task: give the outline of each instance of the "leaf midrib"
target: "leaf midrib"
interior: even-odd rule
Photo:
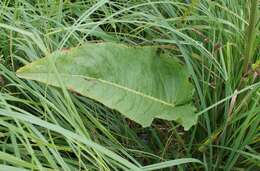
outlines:
[[[162,104],[170,107],[176,107],[176,105],[172,103],[169,103],[160,99],[157,98],[143,93],[139,91],[137,91],[133,89],[126,87],[116,83],[101,79],[88,76],[79,75],[73,74],[58,74],[60,75],[76,77],[78,77],[82,78],[86,80],[91,80],[98,81],[104,84],[110,85],[117,88],[122,89],[126,91],[130,92],[143,97]],[[48,74],[46,73],[31,73],[34,74]],[[29,78],[25,76],[24,78],[31,79]],[[22,74],[23,73],[18,73],[18,75],[21,74]],[[20,77],[24,77],[21,75],[20,75]]]

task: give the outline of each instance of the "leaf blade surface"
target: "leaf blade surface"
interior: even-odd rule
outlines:
[[[193,87],[188,80],[189,75],[185,66],[181,65],[177,59],[162,53],[158,53],[157,47],[147,46],[141,47],[129,46],[112,43],[103,43],[93,44],[89,43],[65,52],[59,51],[52,53],[48,57],[40,59],[19,69],[16,74],[22,78],[38,81],[61,88],[61,82],[67,88],[100,102],[110,108],[118,111],[127,117],[145,127],[150,125],[154,118],[173,120],[183,125],[186,130],[196,123],[197,117],[194,113],[195,109],[191,102],[192,101]]]

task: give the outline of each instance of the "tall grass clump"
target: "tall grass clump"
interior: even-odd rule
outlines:
[[[129,170],[258,170],[260,166],[259,162],[260,138],[259,128],[260,118],[260,15],[259,10],[260,4],[258,0],[152,0],[42,0],[0,0],[0,170]],[[18,68],[35,60],[43,57],[56,50],[78,46],[87,42],[98,42],[105,41],[123,43],[134,45],[149,45],[158,46],[163,50],[175,55],[186,65],[191,76],[191,81],[195,87],[194,100],[199,118],[198,124],[187,131],[183,131],[182,127],[173,122],[157,120],[148,128],[142,128],[115,112],[94,101],[63,89],[59,89],[43,84],[18,78],[15,73]]]

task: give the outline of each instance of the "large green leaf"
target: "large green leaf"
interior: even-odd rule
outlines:
[[[67,88],[97,101],[112,109],[117,110],[127,117],[145,127],[150,125],[154,118],[173,120],[183,125],[186,130],[196,123],[197,117],[194,113],[195,109],[191,103],[193,91],[193,87],[188,80],[189,75],[185,66],[181,65],[177,59],[166,54],[160,52],[157,47],[148,46],[140,47],[135,47],[112,43],[100,43],[96,44],[86,44],[78,48],[74,48],[68,51],[57,51],[51,54],[47,57],[36,61],[23,67],[17,71],[17,75],[22,78],[39,81],[51,85],[59,87],[62,85]]]

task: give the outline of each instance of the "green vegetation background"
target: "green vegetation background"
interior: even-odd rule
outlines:
[[[260,41],[259,0],[193,0],[187,1],[175,0],[41,0],[0,0],[0,170],[121,170],[255,170],[259,169],[260,130],[259,126],[260,118],[260,85],[259,81],[260,69]],[[132,45],[158,45],[164,50],[176,55],[186,64],[191,75],[191,81],[195,87],[194,103],[196,104],[199,123],[186,132],[177,123],[158,120],[154,122],[151,127],[144,129],[115,112],[108,109],[96,102],[67,91],[54,88],[36,82],[19,79],[14,72],[20,67],[39,58],[43,57],[56,50],[78,46],[87,41],[95,42],[104,41],[132,44]]]

